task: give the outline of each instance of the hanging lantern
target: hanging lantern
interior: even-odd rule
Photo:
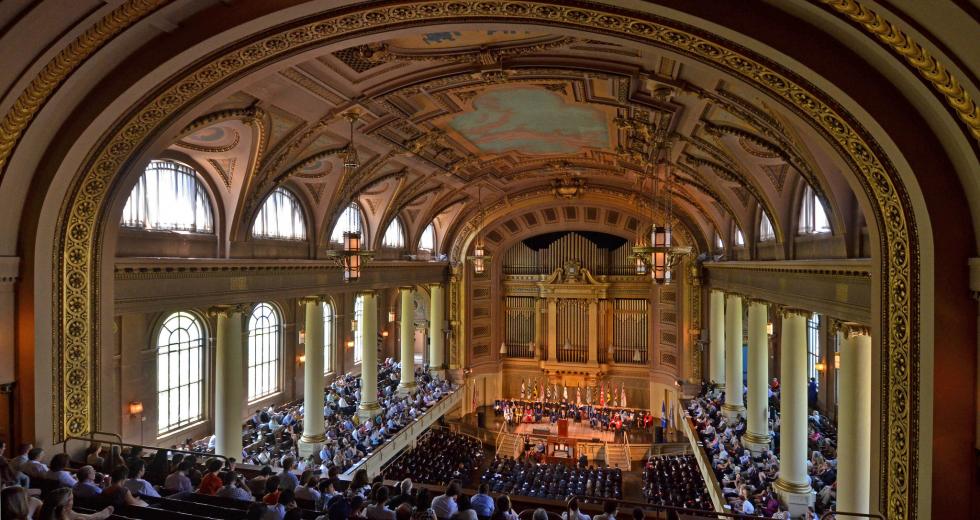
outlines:
[[[472,258],[474,269],[474,273],[479,275],[484,273],[485,269],[485,258],[486,256],[484,246],[482,242],[478,242],[474,247],[474,254]]]
[[[641,256],[635,256],[635,263],[636,267],[635,271],[636,275],[647,275],[647,264]]]
[[[347,282],[357,281],[360,276],[361,263],[360,250],[360,233],[356,232],[346,232],[343,234],[344,242],[344,281]]]
[[[666,227],[660,226],[656,226],[653,231],[652,236],[653,251],[651,261],[653,268],[652,275],[657,284],[665,284],[668,278],[668,270],[667,259],[669,244],[669,233]]]

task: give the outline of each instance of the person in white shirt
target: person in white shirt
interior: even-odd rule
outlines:
[[[73,488],[77,483],[76,478],[66,470],[69,460],[69,456],[65,453],[59,453],[54,456],[51,461],[48,472],[44,476],[45,479],[56,481],[62,487]]]
[[[131,492],[135,496],[161,497],[155,489],[152,484],[142,478],[145,472],[145,463],[141,460],[135,460],[130,463],[128,471],[128,478],[122,485]]]
[[[40,479],[45,478],[49,470],[48,466],[38,460],[44,455],[44,450],[40,448],[31,448],[27,454],[27,460],[20,467],[20,471],[32,479]]]
[[[460,482],[457,480],[452,480],[447,487],[445,494],[437,496],[432,500],[431,509],[435,512],[438,519],[443,520],[448,520],[457,513],[458,507],[456,500],[460,493]]]

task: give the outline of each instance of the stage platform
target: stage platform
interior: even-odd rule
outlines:
[[[596,430],[583,423],[579,423],[569,422],[567,438],[573,438],[578,440],[610,443],[617,442],[623,442],[621,435],[619,439],[615,439],[615,432]],[[558,428],[557,424],[543,423],[522,423],[506,428],[509,432],[520,435],[545,436],[558,436]]]

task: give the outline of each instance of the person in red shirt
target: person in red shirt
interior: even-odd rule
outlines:
[[[219,475],[219,472],[223,466],[223,463],[218,459],[210,459],[206,466],[206,472],[203,477],[197,492],[201,494],[213,495],[223,486],[222,481]]]

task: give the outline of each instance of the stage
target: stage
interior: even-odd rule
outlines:
[[[576,423],[569,420],[568,427],[568,433],[562,437],[586,441],[592,441],[596,439],[600,442],[612,443],[615,442],[622,442],[622,435],[619,439],[615,439],[615,431],[604,431],[591,428],[587,423]],[[508,432],[520,435],[543,436],[558,436],[558,425],[544,422],[539,423],[521,423],[507,428]]]

